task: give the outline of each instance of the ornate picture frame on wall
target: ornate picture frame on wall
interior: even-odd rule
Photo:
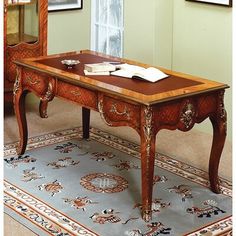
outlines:
[[[228,7],[232,7],[232,4],[233,0],[187,0],[185,1],[197,2],[211,4],[224,6]]]
[[[83,0],[48,0],[48,11],[56,11],[73,10],[82,9],[83,5]]]

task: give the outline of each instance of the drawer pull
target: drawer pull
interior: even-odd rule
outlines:
[[[196,112],[195,111],[193,104],[188,101],[187,102],[184,107],[181,113],[180,120],[184,125],[187,130],[191,125],[192,125],[194,121],[193,119],[195,115]]]
[[[32,85],[36,85],[40,83],[40,80],[35,80],[30,77],[27,77],[26,80],[26,82],[28,82]]]
[[[117,109],[117,105],[116,104],[112,104],[110,111],[111,112],[118,115],[122,116],[126,116],[129,121],[130,119],[130,113],[127,107],[125,105],[124,110],[123,112],[119,112]]]
[[[81,93],[79,91],[73,90],[72,89],[71,94],[77,96],[81,96]]]

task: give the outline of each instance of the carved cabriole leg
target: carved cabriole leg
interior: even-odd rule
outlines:
[[[83,107],[82,108],[82,116],[83,132],[83,137],[84,139],[88,139],[89,138],[89,134],[90,120],[90,109]]]
[[[142,177],[142,215],[143,219],[147,222],[151,220],[151,211],[152,201],[153,179],[154,170],[155,148],[155,137],[153,123],[153,113],[151,108],[147,106],[148,107],[143,107],[141,113],[141,127],[142,127],[140,131],[141,143],[141,155]]]
[[[98,110],[102,119],[104,120],[107,125],[112,126],[118,126],[125,125],[129,126],[133,128],[137,131],[140,136],[141,142],[141,163],[142,185],[142,218],[147,222],[151,220],[151,216],[152,212],[151,210],[152,202],[153,178],[154,171],[155,149],[155,135],[154,118],[152,108],[148,106],[143,106],[138,109],[140,112],[137,117],[133,117],[137,122],[132,119],[132,112],[125,105],[121,108],[117,109],[116,104],[112,103],[111,102],[110,107],[107,107],[108,102],[104,104],[104,97],[102,95],[98,95]],[[108,119],[108,114],[114,115],[112,120]],[[120,116],[122,116],[122,119],[126,118],[126,120],[119,120]]]
[[[216,193],[220,193],[219,184],[218,174],[218,170],[221,154],[224,146],[226,135],[227,117],[226,112],[224,106],[224,91],[220,91],[218,99],[218,107],[216,113],[215,113],[209,117],[212,123],[213,127],[213,139],[210,157],[209,166],[209,176],[210,184],[212,191]]]
[[[15,114],[17,119],[19,129],[20,139],[19,145],[17,150],[17,154],[20,155],[24,153],[26,148],[28,136],[28,132],[26,119],[25,108],[25,99],[27,92],[28,91],[23,91],[21,80],[22,80],[22,69],[18,67],[17,68],[17,72],[16,79],[14,84],[13,93],[13,98]]]

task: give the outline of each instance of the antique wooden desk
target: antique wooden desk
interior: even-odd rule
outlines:
[[[195,123],[199,123],[209,117],[213,127],[213,140],[209,163],[209,173],[210,185],[213,192],[219,193],[218,172],[219,163],[226,136],[226,113],[223,100],[224,95],[224,91],[228,86],[224,84],[162,69],[171,76],[155,83],[146,82],[138,80],[112,76],[84,76],[83,69],[85,63],[94,63],[106,61],[120,61],[147,67],[147,65],[142,64],[132,61],[111,57],[86,50],[79,53],[70,53],[23,60],[17,61],[17,75],[14,86],[14,107],[19,127],[20,139],[18,154],[23,154],[26,148],[28,135],[25,108],[25,95],[30,91],[37,95],[40,99],[40,113],[42,117],[46,117],[47,103],[52,100],[55,96],[77,103],[83,107],[82,111],[83,121],[83,138],[89,138],[89,129],[90,109],[97,110],[107,125],[112,126],[129,126],[135,129],[140,136],[141,140],[142,198],[142,216],[145,221],[151,220],[151,211],[156,134],[162,129],[187,131],[191,129]],[[72,69],[68,69],[60,63],[62,59],[78,59],[81,63]]]

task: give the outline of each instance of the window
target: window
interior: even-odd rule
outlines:
[[[95,51],[100,52],[114,56],[122,57],[123,49],[123,0],[92,0],[92,19],[91,24],[92,22],[91,29],[91,49]]]

